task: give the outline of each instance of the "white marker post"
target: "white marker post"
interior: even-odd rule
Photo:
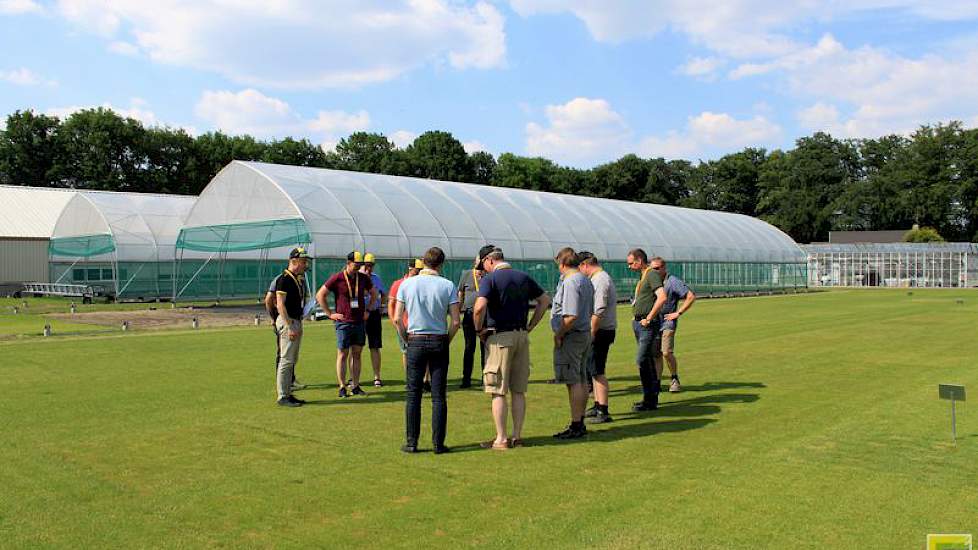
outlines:
[[[965,389],[964,385],[945,384],[939,384],[939,398],[951,401],[952,440],[956,443],[956,414],[955,405],[957,400],[966,401],[966,395]]]

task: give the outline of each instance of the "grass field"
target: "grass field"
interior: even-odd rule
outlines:
[[[312,403],[296,410],[274,406],[272,334],[268,326],[39,337],[42,318],[30,312],[13,322],[4,302],[0,333],[25,335],[0,341],[0,547],[438,547],[481,546],[504,548],[924,548],[927,533],[978,533],[978,415],[971,405],[958,406],[958,445],[951,444],[949,404],[937,398],[937,383],[954,381],[978,390],[978,291],[901,291],[839,291],[800,295],[702,301],[683,319],[676,346],[686,392],[664,395],[660,411],[639,416],[628,411],[639,394],[632,336],[623,325],[610,357],[613,423],[595,427],[586,441],[556,442],[549,436],[567,423],[566,391],[548,384],[550,339],[545,326],[533,334],[533,380],[528,397],[527,447],[503,452],[483,451],[476,444],[492,434],[486,395],[474,390],[449,391],[449,455],[402,455],[403,405],[399,359],[388,329],[383,368],[390,385],[361,399],[340,400],[335,396],[333,330],[324,323],[308,324],[297,376],[314,387],[298,394]],[[458,385],[461,337],[454,347],[450,385]],[[428,449],[430,407],[425,400],[422,439]]]

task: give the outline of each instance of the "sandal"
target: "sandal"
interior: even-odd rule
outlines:
[[[522,438],[512,438],[508,440],[509,446],[511,448],[519,447],[523,447],[524,445]]]
[[[486,441],[480,442],[479,446],[483,449],[502,450],[506,450],[510,448],[510,443],[508,439],[501,444],[497,444],[494,438]]]

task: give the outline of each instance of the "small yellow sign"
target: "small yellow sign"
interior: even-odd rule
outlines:
[[[929,534],[927,538],[927,550],[972,550],[972,534]]]

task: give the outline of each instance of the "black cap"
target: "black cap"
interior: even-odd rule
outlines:
[[[311,258],[307,251],[305,247],[300,247],[293,248],[289,255],[289,259],[306,259]]]
[[[491,253],[498,248],[492,244],[488,244],[480,248],[478,256],[480,262],[484,260],[490,253]]]

